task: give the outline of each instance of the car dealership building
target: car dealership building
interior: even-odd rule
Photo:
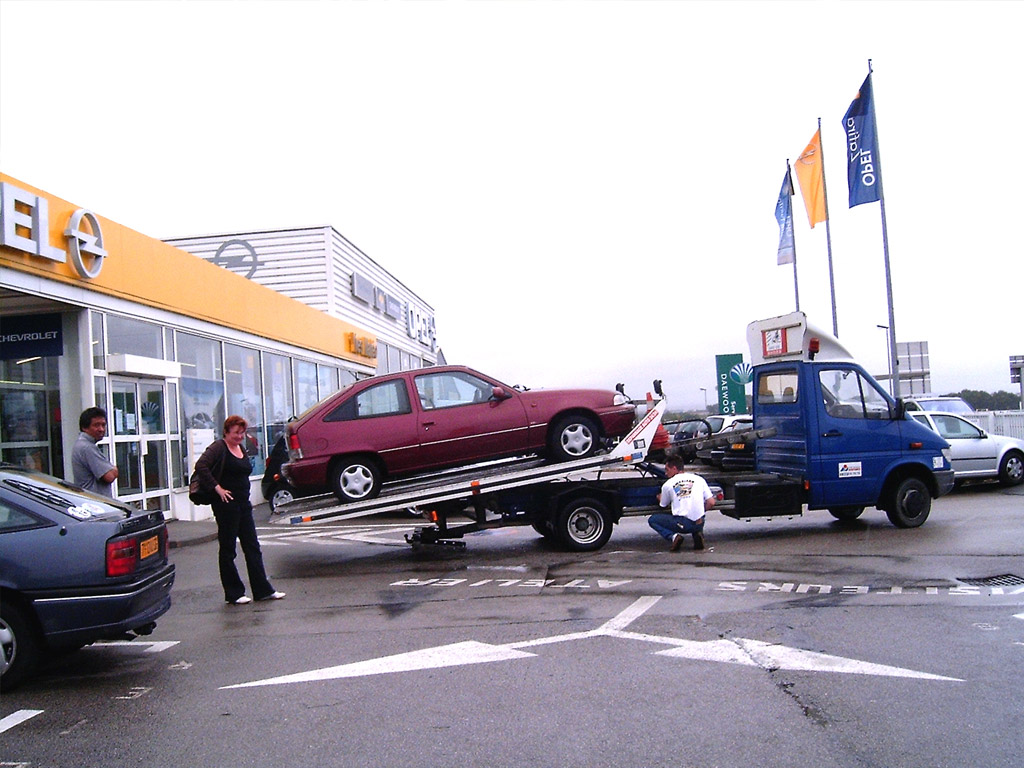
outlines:
[[[438,357],[433,308],[330,226],[185,238],[166,242],[153,239],[9,176],[0,176],[0,459],[71,479],[71,450],[78,433],[78,415],[87,406],[98,405],[108,412],[108,435],[99,445],[118,466],[117,498],[177,519],[199,519],[210,516],[210,507],[194,508],[187,496],[188,474],[198,454],[218,436],[225,416],[237,412],[249,421],[255,503],[265,456],[289,419],[352,380],[381,372],[433,365]]]

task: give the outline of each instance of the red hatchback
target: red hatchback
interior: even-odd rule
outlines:
[[[330,489],[344,502],[376,497],[384,480],[399,475],[517,455],[544,453],[554,462],[587,457],[600,447],[602,439],[625,436],[635,421],[635,410],[626,397],[613,391],[580,389],[519,391],[465,366],[445,366],[413,370],[360,380],[317,404],[287,426],[289,460],[282,469],[290,484],[304,490]]]

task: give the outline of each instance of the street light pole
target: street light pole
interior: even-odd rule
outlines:
[[[888,367],[890,395],[895,396],[894,392],[895,392],[893,379],[892,356],[892,345],[889,338],[889,326],[880,324],[877,324],[876,327],[883,329],[886,333],[887,363]]]
[[[703,387],[699,387],[704,396],[704,410],[705,416],[708,412],[707,389],[708,388]]]

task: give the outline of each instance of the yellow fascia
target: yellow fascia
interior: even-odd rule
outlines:
[[[76,272],[69,257],[62,263],[7,247],[0,247],[0,264],[4,267],[213,323],[228,328],[373,367],[376,359],[353,354],[347,342],[349,333],[377,342],[372,333],[306,305],[161,241],[144,235],[96,214],[102,231],[103,246],[107,253],[96,278],[84,278]],[[73,213],[82,208],[0,172],[0,180],[48,200],[48,244],[66,251],[64,231]]]

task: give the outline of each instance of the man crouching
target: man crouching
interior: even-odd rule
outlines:
[[[671,543],[670,551],[679,551],[685,534],[693,534],[695,550],[703,550],[705,546],[703,532],[706,512],[714,507],[715,499],[706,481],[699,475],[685,471],[685,463],[681,457],[673,456],[666,460],[666,474],[668,478],[662,487],[659,502],[662,508],[671,507],[671,514],[662,512],[651,515],[648,520],[650,527]]]

